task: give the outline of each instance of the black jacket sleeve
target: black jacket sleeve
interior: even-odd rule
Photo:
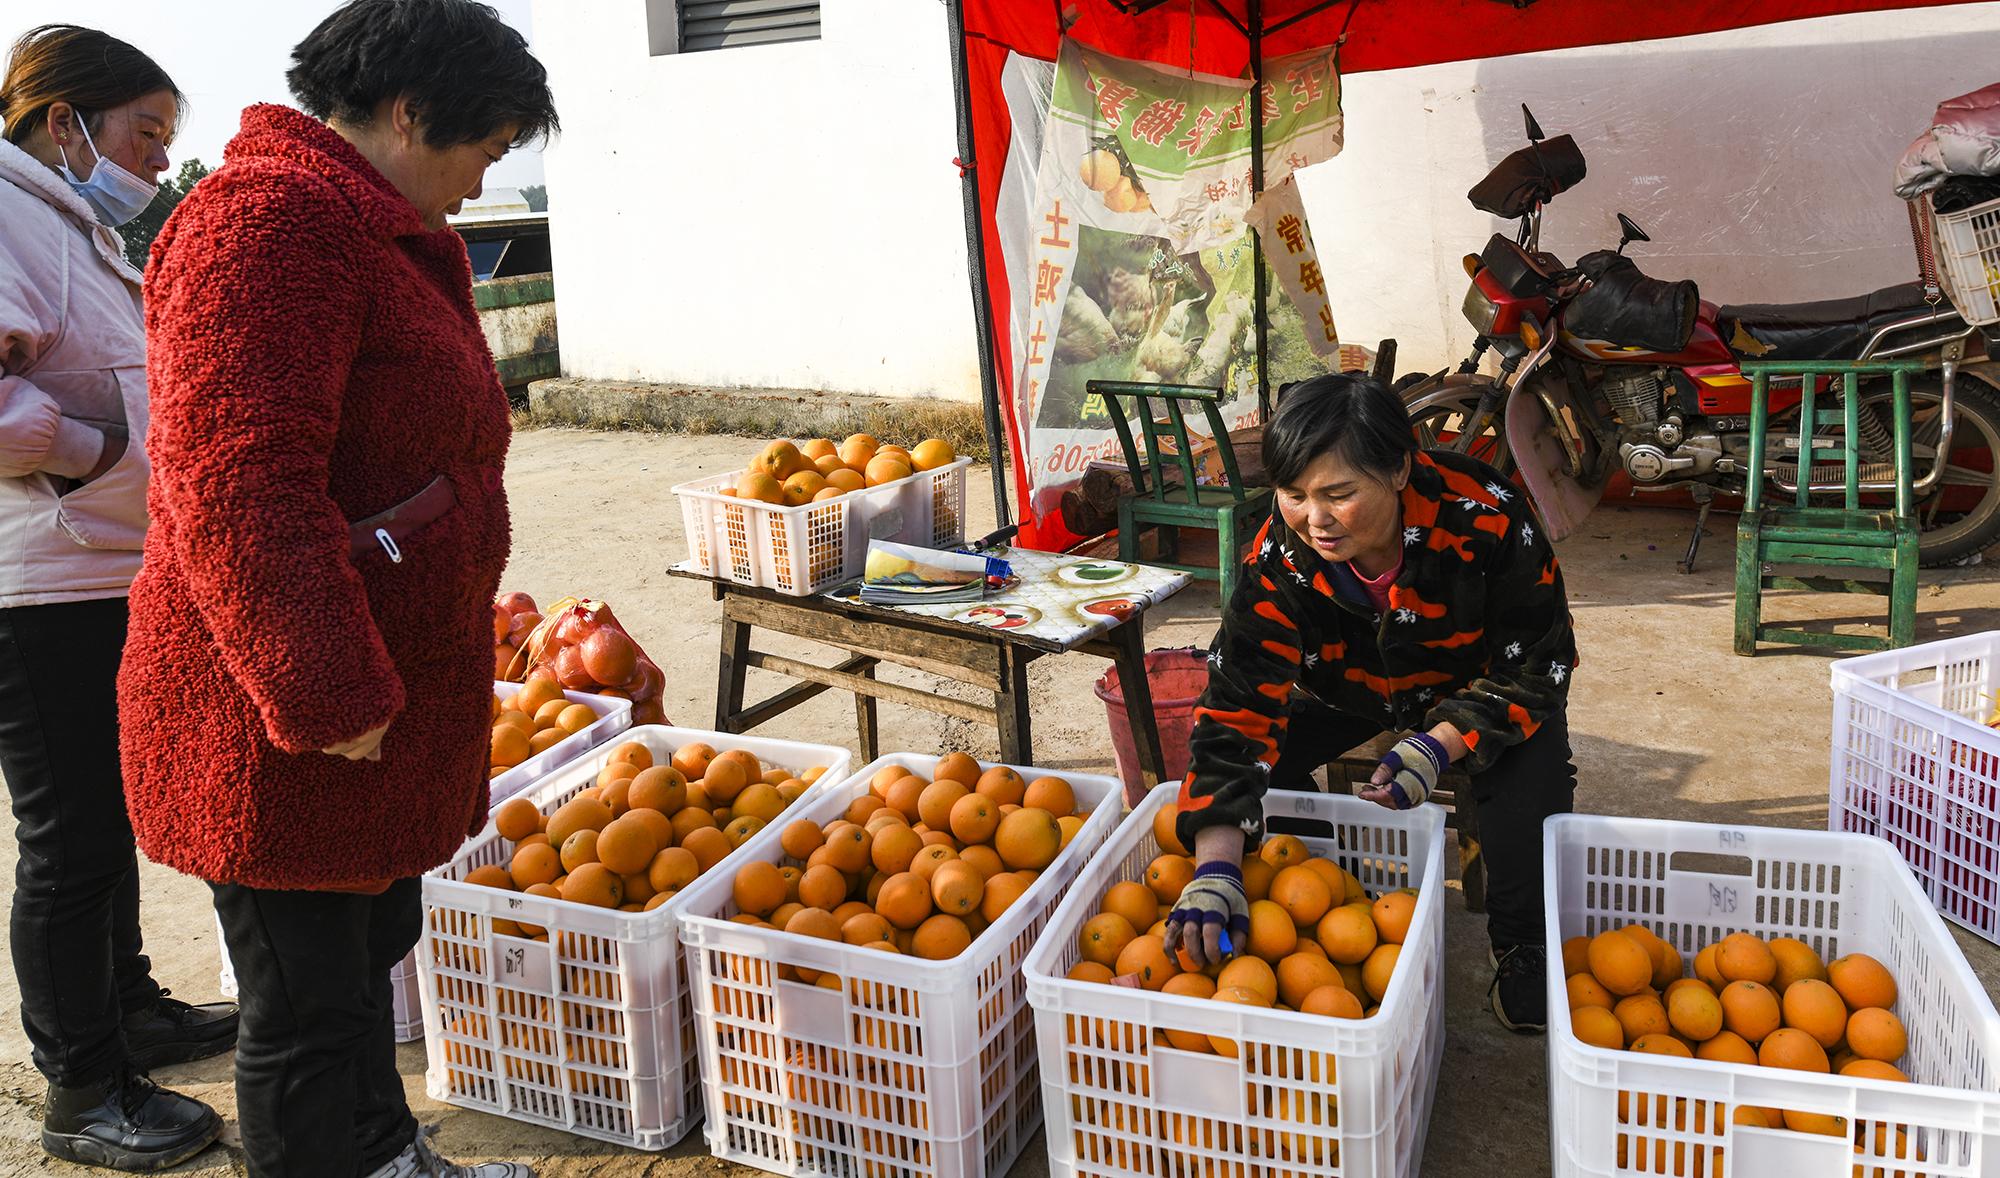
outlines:
[[[1521,496],[1505,506],[1509,524],[1495,543],[1485,575],[1487,673],[1437,703],[1426,716],[1426,726],[1448,721],[1463,734],[1470,752],[1458,767],[1475,774],[1491,766],[1507,747],[1529,739],[1550,715],[1565,707],[1570,675],[1577,663],[1577,652],[1560,569],[1553,551]]]
[[[1191,852],[1199,830],[1226,822],[1242,827],[1251,845],[1261,840],[1264,796],[1283,745],[1290,703],[1308,639],[1288,590],[1255,565],[1244,570],[1211,646],[1208,686],[1196,709],[1189,744],[1189,771],[1180,791],[1177,835]]]

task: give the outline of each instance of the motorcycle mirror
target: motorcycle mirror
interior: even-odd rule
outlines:
[[[1622,234],[1618,252],[1622,254],[1627,245],[1634,242],[1650,242],[1650,238],[1640,226],[1624,213],[1620,212],[1616,215]]]
[[[1544,132],[1529,107],[1524,102],[1521,107],[1524,117],[1526,134],[1531,143],[1538,143],[1545,138]]]

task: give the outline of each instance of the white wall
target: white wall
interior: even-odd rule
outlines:
[[[644,0],[535,0],[534,46],[551,71],[566,131],[546,155],[566,374],[590,378],[805,388],[974,400],[978,390],[958,179],[946,26],[938,0],[823,0],[823,41],[652,58]],[[1616,242],[1615,210],[1631,212],[1655,239],[1631,251],[1651,274],[1696,278],[1713,301],[1796,300],[1853,294],[1915,276],[1904,207],[1888,189],[1891,166],[1940,100],[2000,79],[2000,2],[1798,22],[1696,37],[1356,75],[1346,80],[1347,150],[1301,179],[1344,339],[1366,343],[1397,336],[1405,372],[1450,363],[1471,344],[1457,307],[1466,281],[1457,261],[1500,226],[1464,201],[1465,190],[1522,140],[1518,105],[1529,102],[1549,133],[1572,132],[1589,160],[1589,178],[1550,209],[1543,246],[1568,258]]]
[[[650,57],[646,0],[535,0],[535,50],[549,68],[564,130],[545,156],[565,374],[584,378],[803,388],[976,400],[979,392],[965,250],[945,17],[938,0],[824,0],[822,40]]]
[[[1983,3],[1785,23],[1688,38],[1560,51],[1352,76],[1344,91],[1347,138],[1343,155],[1303,172],[1301,183],[1343,338],[1369,344],[1394,335],[1404,372],[1440,367],[1461,357],[1473,340],[1458,308],[1467,283],[1459,261],[1504,224],[1472,208],[1464,194],[1500,157],[1525,144],[1519,107],[1529,103],[1547,134],[1572,133],[1588,160],[1588,178],[1555,201],[1545,216],[1543,247],[1567,259],[1617,243],[1616,211],[1632,214],[1654,240],[1628,250],[1649,274],[1698,280],[1704,297],[1717,302],[1798,301],[1856,294],[1916,277],[1906,207],[1889,189],[1893,165],[1944,99],[2000,80],[2000,3]]]

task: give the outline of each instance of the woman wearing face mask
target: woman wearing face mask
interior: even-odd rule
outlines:
[[[1309,773],[1387,731],[1407,732],[1384,759],[1361,797],[1398,810],[1422,804],[1447,765],[1467,770],[1479,810],[1494,976],[1488,1002],[1504,1027],[1529,1034],[1545,1026],[1541,827],[1546,816],[1570,810],[1575,780],[1566,724],[1566,694],[1577,657],[1560,569],[1524,497],[1494,469],[1458,453],[1419,451],[1403,405],[1380,381],[1353,375],[1328,375],[1287,390],[1264,436],[1264,462],[1277,491],[1276,510],[1260,537],[1211,648],[1209,685],[1195,715],[1189,774],[1179,796],[1178,837],[1196,853],[1197,873],[1170,916],[1166,939],[1200,962],[1216,961],[1247,937],[1248,907],[1239,861],[1264,836],[1262,798],[1268,789],[1313,790]]]
[[[206,1147],[221,1125],[207,1105],[152,1085],[147,1070],[229,1050],[238,1022],[234,1005],[191,1006],[167,995],[152,979],[140,932],[138,868],[120,775],[115,684],[127,627],[127,597],[146,530],[148,402],[139,274],[127,264],[115,227],[138,215],[152,199],[179,118],[180,94],[166,73],[139,49],[95,30],[55,24],[31,30],[13,46],[0,87],[0,524],[0,759],[17,821],[19,859],[9,940],[35,1065],[50,1081],[42,1141],[50,1153],[72,1160],[135,1170],[170,1166]]]
[[[498,1162],[463,1170],[439,1159],[409,1110],[396,1064],[389,973],[420,935],[420,873],[443,862],[487,820],[493,598],[509,549],[509,518],[501,479],[511,415],[474,309],[467,252],[445,217],[480,192],[485,170],[509,151],[557,128],[545,70],[491,8],[465,0],[351,0],[296,46],[287,79],[302,108],[251,106],[219,169],[178,206],[155,245],[148,278],[147,335],[153,394],[153,517],[120,686],[128,792],[140,843],[150,857],[210,883],[244,1004],[235,1070],[241,1137],[251,1175],[525,1175],[527,1168]]]

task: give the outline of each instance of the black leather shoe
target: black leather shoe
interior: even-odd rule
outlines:
[[[1522,1034],[1539,1034],[1545,1032],[1547,1001],[1546,953],[1542,945],[1516,945],[1497,955],[1495,976],[1490,988],[1489,1002],[1497,1020],[1508,1030]]]
[[[202,1102],[162,1088],[141,1073],[129,1069],[97,1084],[73,1088],[50,1085],[42,1133],[42,1146],[52,1156],[78,1163],[132,1172],[150,1172],[175,1166],[207,1148],[219,1135],[223,1122],[214,1110]]]
[[[227,1001],[196,1006],[171,997],[164,988],[153,1007],[126,1015],[122,1026],[132,1066],[145,1073],[162,1066],[206,1058],[232,1049],[236,1041],[239,1017],[238,1005]]]

